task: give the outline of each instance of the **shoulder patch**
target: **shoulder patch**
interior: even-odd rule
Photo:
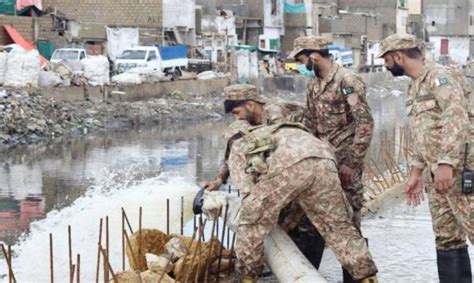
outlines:
[[[342,88],[342,92],[344,95],[348,95],[354,93],[354,87],[350,86],[351,87],[344,87]]]
[[[445,85],[449,83],[449,79],[446,77],[441,77],[437,79],[435,83],[436,83],[436,86],[441,86]]]

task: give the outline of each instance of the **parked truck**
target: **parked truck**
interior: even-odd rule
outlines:
[[[82,47],[63,47],[65,48],[60,48],[55,50],[52,56],[50,61],[53,63],[57,63],[65,61],[79,61],[88,57],[86,50]]]
[[[182,45],[170,46],[136,46],[125,50],[115,62],[115,73],[122,73],[133,68],[142,67],[146,67],[162,71],[167,75],[171,76],[172,80],[179,78],[182,74],[182,70],[186,69],[188,62],[186,46]]]

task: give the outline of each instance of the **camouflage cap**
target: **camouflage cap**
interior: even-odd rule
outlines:
[[[417,47],[419,47],[419,43],[416,37],[416,36],[408,34],[396,34],[388,36],[382,42],[381,52],[379,53],[377,57],[381,58],[388,52],[392,51],[412,48]]]
[[[242,129],[251,127],[250,123],[246,120],[236,120],[230,124],[224,131],[223,134],[223,138],[226,140],[228,140],[238,133]]]
[[[325,37],[319,36],[301,36],[303,37],[299,37],[294,40],[294,48],[287,58],[290,59],[294,59],[297,54],[304,50],[321,50],[328,49],[328,46],[329,42]]]
[[[257,87],[253,85],[243,84],[239,84],[235,85],[232,85],[224,88],[225,100],[253,100],[260,103],[265,103],[265,100],[260,95]]]

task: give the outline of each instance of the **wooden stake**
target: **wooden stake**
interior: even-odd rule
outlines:
[[[125,218],[123,208],[122,211],[122,227],[121,232],[122,250],[122,271],[125,271],[125,239],[123,231],[125,230]]]
[[[221,242],[219,250],[218,261],[217,273],[216,278],[217,283],[219,282],[220,278],[220,270],[222,257],[224,238],[225,240],[225,227],[227,223],[227,218],[229,206],[228,202],[226,205],[224,220],[222,232]]]
[[[71,231],[71,227],[72,226],[68,225],[68,242],[69,260],[69,269],[70,279],[70,283],[73,283],[74,277],[72,271],[72,240]]]
[[[142,230],[142,207],[140,207],[139,210],[139,223],[138,240],[138,258],[140,266],[138,266],[138,268],[141,272],[142,268],[141,264],[142,254],[142,246],[141,248],[142,242],[142,238],[141,234]]]
[[[119,283],[117,278],[111,266],[107,255],[105,250],[99,245],[99,249],[100,249],[105,261],[107,265],[107,269],[111,271],[110,272],[114,281],[114,283]],[[104,282],[106,283],[109,281]]]
[[[122,212],[126,221],[127,224],[130,231],[130,234],[134,234],[133,230],[130,224],[130,222],[126,213],[124,209],[125,208],[122,208]]]
[[[49,236],[50,242],[50,277],[51,283],[54,283],[54,270],[53,247],[53,236],[50,232]]]
[[[12,263],[12,259],[11,246],[8,246],[8,253],[3,244],[1,244],[2,251],[5,257],[5,259],[7,263],[8,269],[8,274],[9,282],[17,282],[15,277],[14,275]]]
[[[96,283],[99,283],[99,279],[100,265],[100,261],[101,253],[100,248],[102,240],[102,232],[103,220],[101,217],[100,221],[99,230],[98,248],[97,260],[96,273]]]
[[[180,228],[181,228],[180,230],[180,234],[183,235],[184,233],[184,198],[182,195],[181,200],[181,210],[180,225],[181,223]]]
[[[76,261],[77,269],[77,273],[76,271],[77,278],[76,283],[80,283],[80,254],[77,254],[77,263]]]
[[[106,216],[105,233],[106,231],[105,240],[106,247],[105,251],[107,255],[108,258],[109,254],[109,220],[108,216]],[[109,275],[110,273],[108,268],[109,264],[104,260],[104,282],[109,282]]]
[[[166,215],[167,231],[168,236],[170,233],[170,216],[169,214],[170,210],[169,199],[167,199],[166,206]]]

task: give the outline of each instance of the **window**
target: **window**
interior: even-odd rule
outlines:
[[[431,25],[434,26],[435,26],[436,23],[434,22],[436,21],[432,21]]]
[[[80,60],[84,59],[86,56],[84,51],[83,50],[80,54]]]
[[[156,60],[157,58],[156,52],[154,51],[150,51],[148,59],[148,61]]]

